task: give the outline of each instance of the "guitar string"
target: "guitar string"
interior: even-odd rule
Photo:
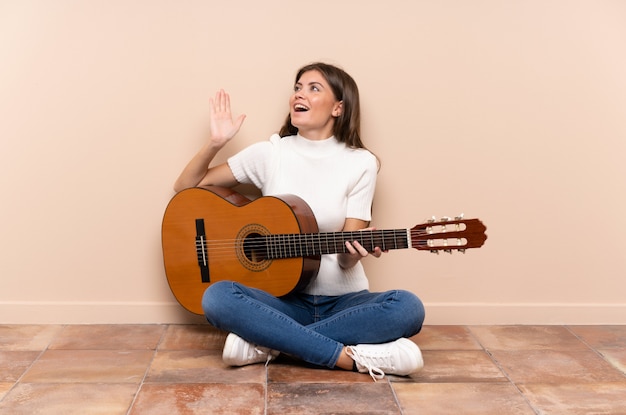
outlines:
[[[340,232],[336,235],[330,232],[326,238],[319,233],[303,234],[283,234],[261,235],[248,239],[246,244],[245,240],[237,239],[203,240],[205,249],[210,250],[212,259],[220,259],[237,256],[237,251],[245,245],[244,250],[251,252],[264,250],[268,245],[267,236],[271,236],[277,240],[269,242],[280,246],[270,249],[271,259],[290,257],[297,257],[324,254],[331,245],[336,248],[329,253],[348,252],[344,242],[352,239],[343,236],[354,232]],[[410,230],[412,246],[428,246],[428,239],[414,241],[413,237],[429,235],[433,239],[448,239],[461,240],[457,237],[445,237],[445,233],[434,234],[420,230]],[[389,238],[392,232],[406,235],[406,230],[381,230],[379,231],[368,231],[372,233],[361,238],[363,243],[372,242],[378,237],[379,241],[381,236]],[[453,249],[462,248],[464,244],[453,244],[451,245],[432,247],[442,249],[448,248]],[[389,249],[403,249],[404,245],[398,248],[398,244],[388,241]],[[197,242],[196,251],[201,252],[202,242]],[[336,249],[339,245],[343,249]],[[357,233],[366,231],[353,231]],[[328,248],[323,250],[322,246]]]
[[[346,234],[353,234],[362,231],[346,232],[339,232],[340,235],[327,234],[321,233],[287,234],[275,234],[254,236],[249,238],[213,239],[204,239],[205,245],[213,248],[217,248],[221,245],[228,247],[238,244],[246,243],[244,241],[253,241],[253,243],[249,243],[248,246],[266,246],[269,236],[271,240],[270,243],[291,245],[292,244],[305,244],[310,243],[318,245],[323,244],[328,242],[332,243],[343,242],[360,239],[364,242],[377,241],[375,242],[387,240],[396,234],[406,235],[406,230],[397,230],[392,236],[390,231],[383,232],[381,231],[373,231],[371,235],[359,235],[353,238],[346,238]],[[424,235],[436,236],[436,234],[430,234],[426,232],[414,231],[410,231],[411,239]]]
[[[252,261],[257,262],[261,260],[267,260],[291,258],[298,258],[318,256],[327,254],[325,252],[317,250],[313,251],[309,251],[297,249],[284,249],[277,252],[273,252],[268,256],[262,253],[248,254],[257,258]],[[236,246],[216,251],[212,250],[207,254],[211,260],[221,260],[235,258],[240,258],[240,255],[249,256],[242,250],[238,250]],[[430,246],[426,242],[412,245],[412,247],[421,247],[433,250],[461,250],[467,248],[467,246],[463,244],[459,245],[454,244],[443,246],[444,245]],[[348,253],[347,249],[346,251],[334,252],[328,252],[331,253]]]
[[[373,231],[371,235],[359,235],[354,237],[356,233],[362,231],[330,233],[309,233],[299,234],[295,233],[291,234],[277,234],[259,235],[248,238],[212,239],[205,239],[205,242],[215,245],[224,244],[229,246],[234,242],[245,240],[252,240],[259,241],[259,245],[265,245],[268,237],[276,243],[284,242],[288,241],[293,242],[312,242],[339,241],[362,240],[366,242],[369,240],[376,240],[376,241],[388,239],[394,237],[398,234],[402,236],[406,235],[406,230],[398,230],[396,231],[385,231],[385,233],[377,231]],[[432,233],[417,231],[410,231],[411,238],[423,236],[429,236],[429,239],[456,239],[456,236],[447,236],[447,233]],[[355,238],[347,238],[348,233]],[[282,238],[287,241],[281,241]]]

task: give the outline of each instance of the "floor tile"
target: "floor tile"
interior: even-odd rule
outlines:
[[[535,413],[524,398],[514,386],[508,383],[402,383],[393,385],[404,415],[422,414],[435,415],[477,415],[534,415]]]
[[[268,385],[268,400],[267,415],[301,415],[340,414],[344,415],[355,414],[401,414],[390,385],[386,382],[365,383],[273,383]]]
[[[604,349],[599,349],[598,352],[603,356],[605,360],[622,373],[626,377],[626,347],[622,347],[621,349],[616,348]]]
[[[222,350],[227,334],[226,332],[219,330],[208,324],[202,325],[169,325],[158,348],[160,350],[188,350],[192,349],[207,350]]]
[[[436,326],[431,325],[423,327],[420,333],[412,338],[421,350],[482,350],[481,345],[476,341],[468,328],[464,326]]]
[[[626,325],[621,326],[609,325],[607,326],[570,326],[569,329],[576,335],[580,337],[593,348],[598,348],[607,349],[612,348],[623,349],[626,344]]]
[[[0,350],[15,351],[21,350],[26,351],[41,351],[47,348],[52,340],[63,328],[63,326],[57,325],[0,325]]]
[[[0,402],[4,397],[15,384],[16,383],[10,382],[8,383],[4,382],[0,382]]]
[[[538,413],[545,414],[587,415],[592,414],[626,414],[626,383],[599,383],[595,384],[536,384],[520,385],[521,390]]]
[[[308,367],[303,363],[295,362],[287,362],[273,361],[268,366],[268,382],[275,383],[285,383],[289,382],[300,383],[370,383],[374,381],[369,374],[359,373],[344,370]]]
[[[41,353],[38,351],[0,351],[0,382],[15,382],[23,375],[27,368],[29,368]]]
[[[48,350],[33,365],[22,378],[22,382],[31,383],[65,383],[78,382],[91,383],[95,382],[116,383],[137,383],[141,382],[146,372],[154,353],[153,351],[141,351],[137,350],[123,351],[110,351],[106,350],[98,351],[90,351],[79,350],[75,351],[61,350]]]
[[[506,382],[507,379],[488,354],[482,351],[452,351],[448,350],[440,351],[432,351],[426,350],[423,354],[425,364],[423,369],[415,374],[411,375],[411,379],[416,382],[459,382],[463,383],[470,382]]]
[[[50,344],[49,349],[98,350],[129,350],[156,349],[157,346],[166,328],[164,325],[73,325],[62,328],[63,329]]]
[[[562,326],[470,326],[471,331],[483,347],[489,350],[589,350],[587,346],[568,330]]]
[[[141,389],[129,415],[195,415],[216,414],[263,415],[265,411],[265,391],[264,384],[146,384]]]
[[[137,389],[137,385],[121,384],[87,384],[83,383],[65,384],[30,384],[26,383],[19,385],[8,393],[0,403],[0,414],[21,415],[32,415],[36,414],[55,415],[125,415],[129,409]]]
[[[221,383],[225,384],[234,383],[264,383],[266,379],[266,368],[263,364],[251,365],[240,367],[230,367],[224,364],[220,354],[208,352],[204,350],[181,350],[179,351],[158,351],[148,373],[145,382],[150,383]]]
[[[44,414],[105,414],[109,415],[166,414],[343,414],[514,414],[626,414],[626,326],[426,326],[413,339],[423,351],[425,367],[413,376],[388,376],[375,383],[368,374],[314,367],[283,355],[266,366],[262,364],[234,368],[223,364],[221,353],[227,333],[199,321],[195,324],[163,325],[0,325],[0,415]]]
[[[514,383],[585,383],[608,382],[619,382],[624,380],[624,376],[616,369],[599,356],[593,351],[569,351],[539,350],[501,351],[493,351],[493,356]]]

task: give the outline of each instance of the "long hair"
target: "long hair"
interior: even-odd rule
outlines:
[[[346,143],[349,147],[356,148],[365,148],[361,140],[360,133],[360,101],[358,88],[356,83],[352,77],[343,70],[335,66],[321,62],[317,62],[306,65],[297,72],[295,83],[299,81],[302,75],[306,72],[313,70],[319,71],[328,83],[335,98],[339,101],[343,101],[342,112],[335,120],[333,129],[333,133],[338,141]],[[289,113],[284,124],[281,128],[279,134],[282,137],[297,134],[298,130],[291,122],[291,117]]]

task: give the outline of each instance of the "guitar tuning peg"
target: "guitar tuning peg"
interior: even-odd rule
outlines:
[[[444,252],[451,254],[452,254],[452,249],[445,249]]]
[[[452,219],[449,217],[445,216],[441,218],[442,223],[443,222],[449,221]]]
[[[459,249],[458,250],[458,251],[464,254],[466,253],[466,249],[465,248],[461,248]]]
[[[430,251],[431,253],[439,255],[439,250],[434,249]]]
[[[434,216],[430,217],[432,218],[427,219],[427,221],[425,222],[430,223],[434,223],[436,221],[436,217]]]
[[[462,213],[454,218],[457,220],[462,220],[464,216],[464,213]]]

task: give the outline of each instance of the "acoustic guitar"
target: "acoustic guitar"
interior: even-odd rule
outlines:
[[[345,241],[357,241],[370,252],[376,247],[386,250],[413,248],[437,253],[441,251],[449,252],[481,247],[486,239],[486,228],[479,219],[445,218],[439,221],[431,220],[408,229],[368,230],[349,232],[319,232],[316,220],[309,206],[295,195],[266,196],[251,200],[233,190],[219,187],[197,187],[184,190],[176,194],[167,206],[162,223],[162,246],[166,276],[170,287],[178,302],[191,313],[202,314],[201,299],[205,289],[216,281],[231,280],[281,296],[304,287],[317,275],[321,255],[347,252]]]

